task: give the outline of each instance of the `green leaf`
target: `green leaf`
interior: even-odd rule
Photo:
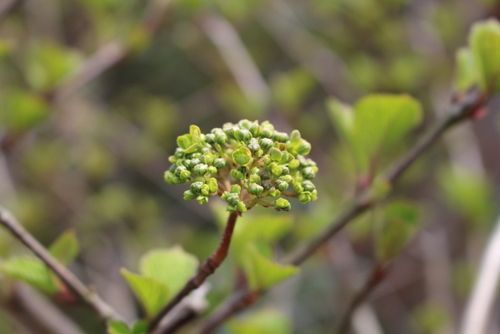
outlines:
[[[261,254],[254,245],[248,245],[243,266],[251,288],[257,290],[262,289],[266,289],[281,282],[298,273],[299,269],[297,267],[278,264],[273,262]]]
[[[457,89],[461,91],[465,91],[479,83],[479,76],[477,66],[475,61],[474,56],[470,50],[471,49],[463,48],[456,53],[457,72],[455,80],[455,84]]]
[[[252,153],[247,147],[243,146],[235,150],[232,154],[232,158],[235,163],[243,166],[249,164],[252,158]]]
[[[37,90],[46,91],[56,88],[67,76],[77,68],[81,61],[81,57],[76,53],[69,49],[65,49],[58,45],[44,42],[45,43],[37,43],[31,47],[29,51],[25,69],[27,79],[31,86]]]
[[[381,221],[378,226],[376,237],[377,256],[383,261],[389,260],[398,255],[414,235],[417,230],[419,221],[419,212],[417,208],[410,203],[402,201],[397,201],[386,206],[383,210],[384,210]]]
[[[152,278],[138,275],[122,268],[121,273],[135,294],[142,304],[148,316],[153,316],[168,302],[170,295],[168,287],[164,284]]]
[[[0,101],[0,123],[14,131],[22,131],[27,130],[37,125],[41,122],[45,120],[49,112],[47,105],[40,97],[20,90],[10,90],[4,95]]]
[[[132,332],[129,328],[124,322],[118,321],[113,321],[108,323],[107,334],[132,334]]]
[[[484,228],[488,226],[492,220],[495,211],[494,188],[490,182],[481,175],[469,171],[464,169],[454,168],[445,168],[439,172],[439,182],[449,206],[463,216],[476,228]]]
[[[340,134],[343,140],[350,140],[351,135],[352,136],[354,124],[354,112],[350,106],[341,102],[340,100],[334,98],[330,98],[327,102],[327,108],[331,119],[336,129]]]
[[[63,264],[66,265],[70,264],[76,257],[79,251],[79,244],[74,231],[67,231],[60,236],[50,247],[49,250],[52,255]]]
[[[354,118],[351,126],[348,116],[339,116],[341,112],[333,106],[333,113],[337,116],[337,120],[341,117],[342,125],[347,144],[351,148],[354,158],[359,169],[364,172],[368,171],[374,162],[383,159],[395,149],[409,132],[413,128],[420,123],[422,116],[422,112],[420,104],[410,96],[404,95],[397,95],[380,94],[366,96],[356,104],[354,110]]]
[[[184,285],[188,279],[194,275],[198,267],[198,260],[192,255],[186,252],[180,247],[175,247],[167,249],[159,249],[150,251],[141,258],[140,265],[140,273],[144,276],[151,278],[166,285],[173,297]]]
[[[469,43],[476,62],[481,80],[481,87],[492,94],[500,90],[500,23],[496,20],[488,20],[474,25],[469,39]]]
[[[58,291],[58,287],[49,270],[41,261],[35,258],[24,256],[17,257],[14,257],[5,261],[0,264],[0,271],[11,277],[25,282],[35,287],[48,294],[53,294]]]
[[[290,318],[278,310],[272,309],[264,309],[230,321],[227,326],[231,334],[253,334],[258,333],[267,334],[288,334],[292,333],[292,328]]]

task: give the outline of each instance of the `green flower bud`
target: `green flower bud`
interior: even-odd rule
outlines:
[[[206,184],[208,185],[210,193],[213,194],[217,192],[218,188],[218,183],[216,178],[209,178]]]
[[[166,171],[164,175],[164,178],[167,183],[172,184],[177,184],[181,182],[179,178],[171,171]]]
[[[289,201],[283,198],[277,198],[274,205],[277,210],[284,211],[288,211],[291,209],[291,205]]]
[[[282,181],[289,183],[291,183],[293,179],[294,178],[290,175],[283,175],[279,177],[279,180]]]
[[[280,161],[282,157],[282,155],[281,151],[275,148],[271,148],[269,151],[269,155],[271,159],[271,160],[276,161]]]
[[[283,192],[287,190],[289,186],[289,184],[287,182],[278,180],[277,183],[277,188],[281,191]]]
[[[208,173],[212,175],[215,174],[217,174],[218,171],[216,167],[212,166],[209,166],[208,169]]]
[[[242,212],[246,212],[247,210],[247,208],[243,201],[239,201],[236,206],[237,211]]]
[[[255,183],[251,183],[249,187],[249,192],[254,195],[260,195],[264,190],[264,188],[260,185]]]
[[[301,203],[307,203],[311,201],[312,200],[311,193],[307,192],[304,192],[299,194],[298,198]]]
[[[207,172],[208,168],[208,166],[209,165],[200,163],[200,164],[195,165],[193,169],[193,172],[198,175],[203,175]]]
[[[233,134],[235,139],[242,141],[246,141],[250,139],[252,136],[249,130],[240,128],[237,128],[236,130],[235,128]]]
[[[208,143],[212,144],[216,142],[215,135],[212,133],[210,133],[205,135],[205,141]]]
[[[187,170],[184,170],[180,172],[178,178],[179,176],[180,181],[185,182],[191,177],[191,172]]]
[[[198,203],[202,205],[208,203],[208,198],[207,196],[203,196],[201,195],[196,198],[196,199]]]
[[[273,142],[271,139],[267,138],[262,138],[259,140],[260,146],[264,149],[268,149],[272,147],[274,143]]]
[[[242,166],[246,165],[250,163],[252,159],[252,155],[250,150],[247,148],[243,146],[242,145],[239,149],[235,150],[232,154],[232,158],[235,163]]]
[[[218,158],[214,160],[214,166],[219,169],[225,167],[226,163],[225,159],[221,158]]]
[[[288,134],[287,134],[283,132],[275,132],[273,136],[273,139],[276,141],[284,143],[288,141],[289,137]]]
[[[241,190],[241,186],[237,184],[235,184],[231,186],[231,193],[236,194],[240,194]]]
[[[231,176],[237,180],[241,180],[244,179],[245,176],[240,170],[236,169],[232,169],[230,173]]]
[[[211,195],[210,194],[210,187],[206,184],[205,184],[201,187],[200,192],[201,194],[205,196]]]
[[[275,163],[274,163],[270,165],[271,169],[271,173],[276,176],[280,176],[283,172],[283,166],[279,165]]]
[[[215,138],[215,142],[221,145],[225,144],[227,140],[227,134],[223,131],[220,129],[216,129],[219,130],[214,132]]]
[[[311,192],[315,190],[316,189],[314,184],[311,181],[307,180],[303,182],[302,181],[302,186],[305,191]]]
[[[307,167],[302,170],[302,174],[306,179],[310,179],[314,178],[315,174],[316,174],[316,170],[312,167]]]
[[[300,167],[300,161],[296,159],[291,160],[288,164],[288,167],[292,170],[294,170]]]
[[[198,194],[200,193],[202,188],[204,184],[203,182],[199,181],[192,183],[190,188],[193,193]]]
[[[272,197],[277,197],[281,195],[281,191],[273,187],[269,191],[269,195]]]
[[[241,128],[248,129],[250,128],[252,124],[253,123],[246,119],[245,119],[238,121],[238,124]]]
[[[249,180],[250,182],[260,184],[261,182],[261,177],[257,174],[252,174],[249,176]]]
[[[185,200],[192,200],[196,198],[196,194],[194,193],[190,190],[186,190],[183,194],[184,201]]]

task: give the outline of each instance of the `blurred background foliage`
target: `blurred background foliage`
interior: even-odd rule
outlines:
[[[165,186],[162,176],[178,135],[186,132],[189,124],[197,124],[206,132],[222,123],[246,118],[272,121],[281,132],[296,128],[313,144],[312,158],[319,163],[318,202],[278,216],[268,211],[257,211],[240,222],[240,229],[250,230],[236,235],[232,261],[241,264],[244,239],[260,240],[261,250],[271,258],[279,257],[322,229],[371,174],[366,169],[381,169],[416,139],[425,125],[432,123],[448,100],[453,87],[456,50],[467,43],[467,33],[473,21],[500,15],[500,2],[493,0],[472,1],[464,0],[187,0],[183,1],[83,0],[3,0],[0,17],[0,200],[47,246],[65,231],[73,228],[80,242],[80,252],[71,268],[129,317],[141,312],[119,271],[125,266],[135,273],[140,256],[154,248],[179,245],[202,260],[217,244],[217,227],[222,220],[217,204],[202,206],[182,200],[182,186]],[[302,268],[301,274],[272,292],[260,307],[230,322],[223,333],[330,333],[354,292],[380,257],[395,257],[394,269],[368,302],[361,325],[384,329],[383,333],[453,333],[467,297],[482,248],[498,212],[500,191],[499,120],[493,113],[486,120],[453,132],[444,142],[411,170],[393,196],[399,202],[381,206],[357,221]],[[369,92],[406,93],[419,99],[423,106],[423,124],[394,141],[376,164],[360,169],[334,115],[343,103],[352,104]],[[21,333],[20,315],[9,296],[14,284],[7,274],[0,277],[3,300],[0,315],[0,333]],[[239,277],[234,266],[225,264],[213,278],[208,297],[212,307],[232,290],[232,277]],[[87,310],[56,295],[55,304],[83,324],[86,332],[97,333],[99,326]],[[0,232],[0,251],[4,268],[13,254],[25,253],[18,244]],[[418,220],[418,233],[404,249],[390,241],[411,232],[399,220]],[[364,123],[368,131],[377,125]],[[498,333],[498,321],[490,333]],[[391,234],[383,233],[392,225]]]

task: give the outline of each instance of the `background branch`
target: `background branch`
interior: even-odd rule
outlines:
[[[121,318],[114,310],[93,291],[88,288],[72,273],[60,263],[48,252],[46,248],[37,241],[16,219],[11,213],[4,208],[0,206],[0,224],[4,226],[12,235],[22,243],[35,255],[51,269],[54,273],[72,292],[93,309],[104,320],[120,320]]]

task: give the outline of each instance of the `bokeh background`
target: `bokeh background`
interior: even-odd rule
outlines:
[[[400,147],[403,152],[440,114],[453,92],[455,51],[466,44],[470,25],[483,18],[500,16],[500,2],[493,0],[173,0],[0,0],[0,204],[9,208],[34,235],[47,245],[68,228],[76,230],[82,250],[72,270],[92,285],[110,302],[131,318],[141,312],[119,272],[122,267],[135,269],[140,255],[153,248],[178,245],[202,259],[216,246],[218,236],[213,204],[203,206],[182,200],[183,186],[167,186],[162,179],[178,135],[186,132],[190,124],[198,124],[203,131],[244,118],[272,121],[281,132],[297,128],[313,145],[312,156],[319,164],[319,201],[307,206],[294,205],[293,213],[280,215],[288,227],[274,247],[277,259],[321,230],[355,192],[357,177],[330,117],[326,103],[331,96],[350,104],[369,92],[408,93],[421,100],[425,110],[424,124]],[[413,167],[391,198],[411,201],[420,208],[421,230],[395,261],[390,273],[357,314],[355,333],[456,333],[487,240],[500,210],[500,132],[499,103],[491,102],[487,117],[452,131],[434,150]],[[305,265],[300,275],[270,293],[259,305],[220,333],[332,333],[345,307],[374,264],[373,223],[375,212],[351,225]],[[42,333],[10,296],[17,283],[0,275],[1,298],[0,333]],[[208,297],[212,307],[232,290],[235,270],[230,261],[212,279]],[[57,297],[54,306],[71,316],[89,333],[99,333],[99,325],[88,309]],[[3,258],[26,251],[6,233],[0,230],[0,253]],[[495,316],[488,333],[500,333],[500,317]]]

